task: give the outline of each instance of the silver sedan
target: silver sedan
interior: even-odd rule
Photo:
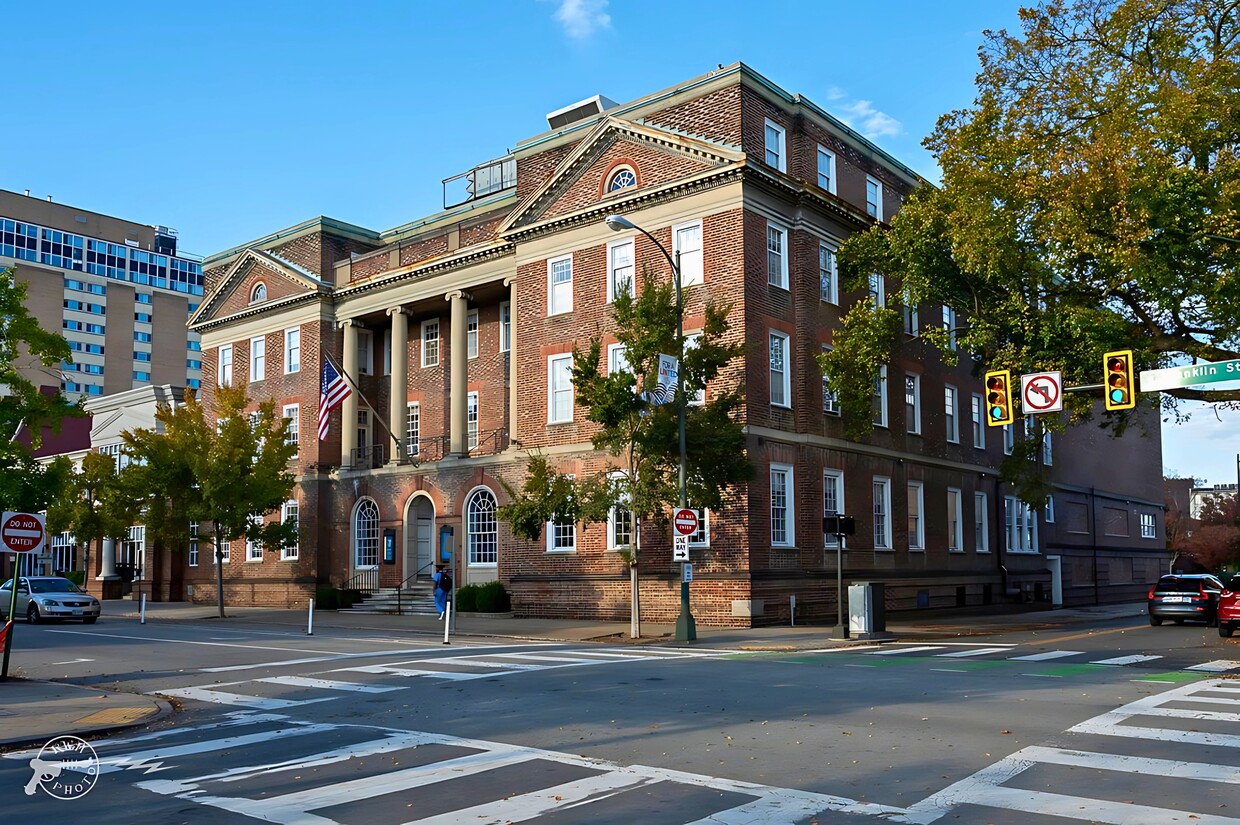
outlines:
[[[101,612],[100,602],[64,577],[20,577],[18,581],[15,615],[24,616],[28,622],[34,623],[53,618],[80,619],[85,623],[92,624],[96,622]],[[0,622],[8,618],[13,581],[9,578],[0,587]]]

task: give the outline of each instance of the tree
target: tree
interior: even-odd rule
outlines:
[[[1240,511],[1237,506],[1238,496],[1207,496],[1203,501],[1198,523],[1187,543],[1187,549],[1202,566],[1211,571],[1217,571],[1224,566],[1236,566],[1240,561]]]
[[[92,451],[83,457],[81,467],[75,470],[70,466],[54,500],[47,507],[48,532],[52,534],[68,531],[78,540],[83,542],[83,571],[88,578],[91,574],[90,553],[92,541],[99,547],[105,539],[124,540],[137,512],[134,502],[118,476],[115,459],[112,455]],[[63,457],[56,460],[69,462]]]
[[[217,388],[213,411],[217,422],[209,423],[205,409],[189,391],[181,408],[160,407],[155,416],[164,432],[138,430],[123,436],[138,467],[128,479],[136,496],[148,506],[148,525],[159,519],[156,529],[164,536],[188,538],[188,521],[202,518],[212,524],[219,617],[224,618],[223,565],[223,544],[245,538],[271,551],[296,542],[295,525],[278,521],[263,524],[263,517],[279,509],[293,489],[294,480],[287,463],[296,453],[297,445],[288,441],[288,422],[277,414],[273,399],[261,401],[256,410],[246,411],[251,405],[245,386]],[[174,537],[175,546],[184,546]]]
[[[678,501],[679,453],[677,404],[652,401],[657,385],[659,354],[680,352],[673,284],[656,282],[649,272],[642,271],[638,296],[623,291],[613,303],[615,337],[623,350],[623,368],[600,371],[603,355],[601,338],[595,336],[587,349],[574,348],[572,374],[577,404],[587,409],[587,419],[600,425],[592,440],[593,447],[620,461],[591,476],[576,480],[553,470],[543,455],[532,456],[520,492],[505,484],[511,502],[499,509],[499,517],[509,522],[515,534],[533,542],[539,538],[544,525],[557,521],[605,522],[611,512],[627,522],[632,544],[620,551],[631,572],[631,635],[640,637],[639,567],[641,526],[644,521],[666,526],[670,506]],[[742,400],[740,388],[715,387],[703,403],[690,402],[686,409],[686,495],[694,507],[718,510],[730,485],[750,480],[754,471],[745,452],[745,436],[736,415]],[[707,302],[701,335],[686,342],[681,373],[686,397],[693,400],[744,348],[727,340],[729,308]]]
[[[1233,0],[1051,0],[1020,12],[1022,33],[986,32],[973,106],[943,115],[925,142],[942,169],[942,187],[922,186],[908,198],[892,221],[853,236],[840,251],[841,275],[850,288],[860,288],[874,271],[899,279],[908,304],[943,304],[968,313],[967,323],[955,332],[959,347],[990,368],[1062,370],[1067,386],[1101,383],[1104,352],[1131,349],[1138,368],[1240,358],[1240,163],[1236,157],[1240,108],[1240,5]],[[832,381],[848,369],[849,338],[865,336],[882,340],[876,351],[897,345],[895,333],[855,316],[852,310],[822,366]],[[1162,397],[1169,410],[1179,398],[1237,406],[1240,389],[1171,389]],[[946,329],[924,331],[922,337],[954,363]],[[1073,393],[1066,400],[1075,420],[1090,415],[1091,398]],[[863,385],[842,386],[844,409],[861,410]],[[1105,423],[1121,431],[1128,414],[1109,415]],[[880,362],[866,362],[873,376]]]

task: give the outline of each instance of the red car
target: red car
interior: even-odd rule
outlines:
[[[1231,637],[1240,622],[1240,574],[1232,577],[1220,595],[1218,606],[1218,623],[1219,635],[1223,637]]]

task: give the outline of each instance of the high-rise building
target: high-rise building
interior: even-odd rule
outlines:
[[[46,330],[61,330],[72,348],[72,359],[51,370],[36,363],[29,366],[31,380],[38,385],[59,386],[70,399],[110,394],[150,385],[199,386],[201,375],[200,336],[187,330],[186,320],[197,308],[204,289],[200,258],[177,253],[177,231],[161,226],[149,226],[18,193],[0,190],[0,268],[16,267],[18,280],[27,282],[28,308]]]

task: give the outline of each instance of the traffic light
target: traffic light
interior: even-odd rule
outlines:
[[[1012,402],[1010,370],[996,370],[987,372],[985,376],[985,383],[987,394],[987,426],[1001,426],[1011,424],[1014,416]]]
[[[1108,411],[1130,409],[1136,406],[1133,366],[1133,356],[1130,350],[1109,352],[1104,355],[1105,377],[1105,406]]]

